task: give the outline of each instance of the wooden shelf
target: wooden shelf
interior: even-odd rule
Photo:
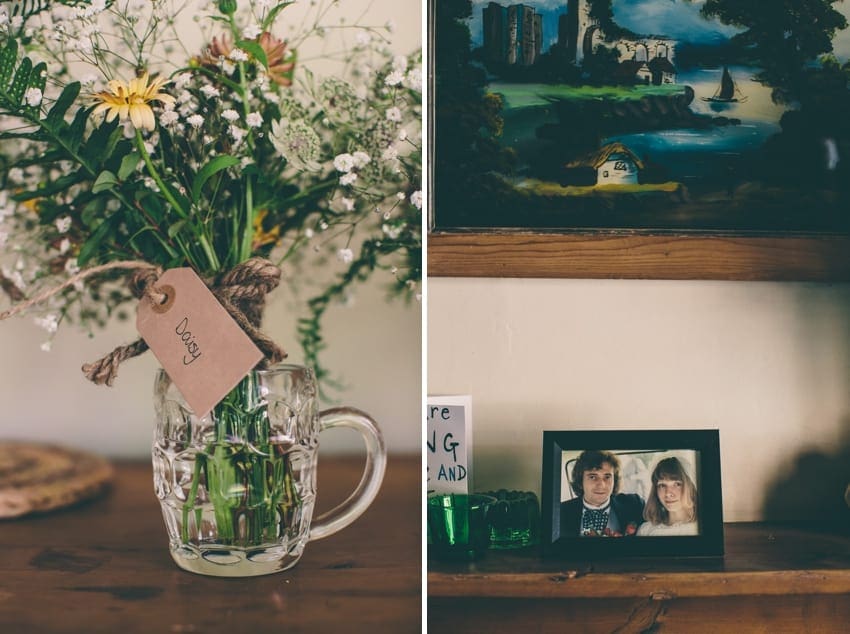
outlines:
[[[764,281],[771,280],[798,281],[850,281],[850,236],[838,235],[789,236],[785,237],[695,234],[681,235],[632,233],[576,233],[498,230],[487,232],[433,232],[428,234],[428,275],[459,277],[512,277],[652,279],[686,280],[693,279]]]
[[[531,548],[524,551],[491,551],[480,561],[468,564],[451,564],[429,561],[428,586],[429,596],[530,597],[541,598],[564,597],[637,597],[668,593],[678,596],[715,596],[753,593],[754,588],[761,594],[850,593],[850,537],[826,534],[767,524],[725,524],[726,554],[724,558],[639,558],[613,561],[581,562],[543,561]]]
[[[842,631],[850,615],[850,536],[816,532],[786,525],[758,524],[729,524],[725,525],[726,555],[722,558],[643,558],[595,561],[543,561],[535,551],[491,551],[476,563],[428,562],[429,627],[475,623],[488,632],[508,631],[516,624],[511,614],[522,612],[540,625],[536,631],[555,631],[567,614],[580,632],[643,631],[663,623],[672,632],[717,632],[728,626],[747,632],[749,627],[775,626],[758,631],[784,632],[821,631]],[[632,629],[636,613],[642,629]]]

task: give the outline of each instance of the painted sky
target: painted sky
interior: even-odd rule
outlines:
[[[723,41],[735,34],[738,30],[714,20],[708,21],[700,15],[700,9],[704,2],[688,2],[672,0],[615,0],[612,6],[615,21],[622,26],[640,34],[664,35],[676,40],[698,43],[707,43]]]
[[[703,0],[686,1],[682,0],[613,0],[614,19],[622,26],[640,34],[664,35],[678,40],[705,43],[722,41],[734,34],[736,30],[719,22],[705,20],[699,13]],[[535,7],[544,17],[544,52],[557,40],[557,16],[566,12],[566,0],[526,0],[524,4]],[[473,17],[470,28],[474,46],[480,46],[482,42],[481,11],[492,0],[473,0]],[[836,55],[843,60],[850,60],[850,27],[836,36],[834,46]],[[836,9],[844,13],[850,21],[850,0],[834,4]],[[518,3],[508,0],[500,0],[503,6]]]

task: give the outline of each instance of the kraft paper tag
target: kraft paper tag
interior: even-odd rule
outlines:
[[[137,329],[196,415],[204,416],[233,389],[262,358],[263,354],[223,307],[194,271],[188,268],[166,270],[155,285],[167,298],[164,304],[157,305],[147,297],[142,298],[137,308]]]

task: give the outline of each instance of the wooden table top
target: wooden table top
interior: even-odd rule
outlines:
[[[99,499],[57,512],[0,522],[0,632],[16,633],[53,632],[120,633],[219,632],[419,632],[421,628],[421,470],[419,457],[390,457],[382,489],[374,503],[355,523],[338,533],[307,545],[301,561],[291,570],[267,576],[240,579],[212,578],[181,571],[171,559],[159,504],[153,493],[150,463],[118,463],[112,491]],[[337,504],[352,491],[361,474],[361,459],[326,455],[319,460],[317,514]]]

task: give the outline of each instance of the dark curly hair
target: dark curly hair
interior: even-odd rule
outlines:
[[[583,478],[586,471],[598,469],[602,468],[603,463],[609,463],[613,469],[614,475],[614,484],[612,495],[618,493],[620,481],[620,465],[619,460],[615,454],[609,451],[601,450],[585,450],[578,457],[573,468],[570,483],[573,490],[579,498],[583,496]]]

